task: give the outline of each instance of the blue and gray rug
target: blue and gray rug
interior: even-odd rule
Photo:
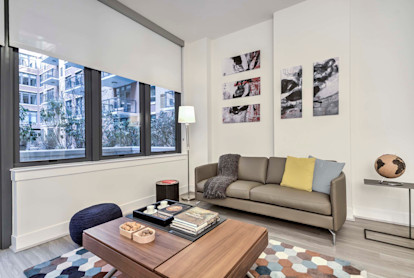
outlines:
[[[269,244],[249,271],[255,277],[273,277],[282,278],[286,277],[309,278],[314,277],[323,278],[332,277],[349,278],[366,277],[366,272],[358,269],[351,265],[350,262],[321,254],[274,240],[269,240]],[[92,253],[83,248],[79,248],[54,259],[32,267],[23,272],[29,278],[103,278],[113,267]],[[122,274],[118,272],[112,277],[122,278]]]

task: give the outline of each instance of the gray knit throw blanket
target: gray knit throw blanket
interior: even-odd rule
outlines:
[[[225,193],[228,186],[232,183],[237,180],[238,176],[238,164],[240,155],[236,154],[226,154],[221,156],[220,155],[218,166],[218,175],[207,180],[204,186],[204,190],[203,197],[207,199],[223,199],[227,197]]]

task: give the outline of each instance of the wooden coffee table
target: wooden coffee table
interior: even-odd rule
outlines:
[[[83,246],[88,250],[116,268],[128,277],[233,277],[244,277],[268,243],[268,234],[266,228],[229,219],[196,241],[192,242],[153,227],[156,232],[156,240],[147,244],[139,244],[119,234],[119,225],[132,219],[122,217],[84,231],[83,236]]]

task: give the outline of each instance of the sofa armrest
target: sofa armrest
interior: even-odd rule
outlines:
[[[210,163],[212,164],[208,164],[196,167],[195,170],[195,185],[196,185],[201,181],[212,177],[217,176],[218,163]]]
[[[330,197],[332,209],[332,214],[334,221],[334,231],[338,231],[342,226],[346,220],[347,212],[346,189],[346,181],[345,174],[342,172],[338,177],[331,181],[331,186]]]

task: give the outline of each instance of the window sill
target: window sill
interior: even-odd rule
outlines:
[[[36,166],[20,167],[11,169],[11,177],[13,182],[19,181],[37,179],[66,175],[100,171],[106,171],[112,169],[134,167],[144,165],[165,163],[183,160],[187,160],[187,155],[184,153],[175,153],[173,154],[169,154],[148,156],[128,157],[123,158],[107,159],[96,161],[91,161],[67,163]]]

